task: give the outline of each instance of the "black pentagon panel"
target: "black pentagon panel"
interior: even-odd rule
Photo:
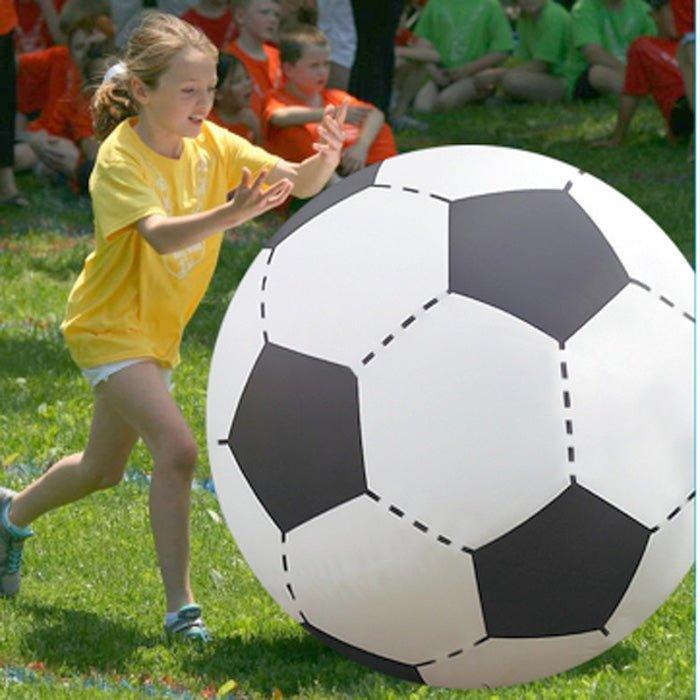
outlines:
[[[637,569],[646,547],[651,531],[632,518],[581,486],[574,483],[555,499],[518,527],[475,551],[473,557],[486,628],[489,637],[516,638],[558,636],[601,630],[623,597]]]
[[[603,235],[581,207],[563,190],[532,190],[498,193],[464,199],[450,204],[450,235],[449,290],[494,306],[521,319],[563,343],[580,328],[628,284],[629,278],[619,259]]]
[[[315,196],[304,206],[284,223],[274,236],[268,241],[264,247],[269,248],[274,248],[305,223],[344,199],[371,186],[374,182],[381,163],[376,163],[348,176]]]
[[[333,650],[356,662],[378,671],[401,679],[418,683],[424,683],[416,667],[376,655],[341,641],[316,628],[306,621],[301,625],[310,633]]]
[[[264,508],[282,532],[286,532],[316,516],[365,492],[366,480],[362,453],[356,376],[349,368],[305,355],[267,342],[252,370],[236,411],[227,442],[247,480]]]

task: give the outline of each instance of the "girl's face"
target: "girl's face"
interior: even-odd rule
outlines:
[[[149,122],[163,132],[180,137],[196,137],[200,132],[202,123],[209,113],[213,104],[217,79],[216,72],[216,64],[213,58],[194,48],[185,48],[177,53],[166,70],[160,77],[157,87],[151,90],[135,79],[132,88],[133,93],[141,105],[141,110],[147,117]]]
[[[517,4],[523,14],[527,16],[532,16],[537,15],[544,6],[546,4],[546,0],[518,0]]]
[[[249,105],[252,93],[252,82],[246,69],[242,64],[238,64],[234,69],[229,71],[217,91],[217,98],[220,105],[225,109],[235,111],[243,108]]]

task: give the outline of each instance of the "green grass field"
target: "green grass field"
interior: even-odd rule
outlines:
[[[0,696],[13,698],[154,697],[211,697],[228,682],[230,697],[373,698],[524,698],[678,699],[693,697],[693,579],[690,573],[664,606],[629,638],[590,663],[551,679],[499,691],[456,692],[415,686],[373,673],[329,651],[286,617],[253,577],[221,519],[215,496],[200,487],[193,494],[193,587],[217,640],[203,650],[164,646],[159,639],[164,602],[148,521],[145,475],[150,469],[149,456],[140,445],[132,455],[127,483],[50,514],[35,523],[36,536],[26,547],[24,589],[15,601],[0,601]],[[1,483],[16,488],[26,484],[58,456],[84,448],[92,409],[90,390],[71,362],[59,330],[67,294],[91,246],[91,213],[88,201],[77,202],[63,187],[44,188],[28,176],[19,181],[33,202],[29,212],[0,211],[0,449]],[[432,118],[428,134],[402,133],[398,138],[401,151],[451,143],[492,143],[528,149],[567,161],[608,182],[636,202],[664,228],[691,262],[693,255],[694,182],[687,146],[670,146],[663,140],[661,119],[650,104],[641,110],[628,146],[612,151],[591,149],[586,140],[605,135],[615,121],[613,105],[604,102],[596,105],[545,107],[523,106],[478,107]],[[213,284],[184,337],[182,366],[176,371],[175,394],[200,443],[199,481],[208,478],[204,417],[208,365],[218,327],[239,279],[261,245],[279,223],[270,217],[242,228],[235,241],[226,242]]]

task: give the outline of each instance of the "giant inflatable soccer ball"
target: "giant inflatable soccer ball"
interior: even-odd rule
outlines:
[[[564,163],[524,151],[482,146],[455,146],[408,153],[362,171],[321,194],[289,220],[255,258],[230,304],[216,344],[208,388],[208,441],[217,494],[230,529],[255,574],[278,603],[313,635],[354,660],[397,677],[438,686],[481,687],[523,682],[566,670],[606,650],[635,629],[664,602],[691,566],[693,526],[692,445],[693,272],[661,229],[633,203],[597,179]]]

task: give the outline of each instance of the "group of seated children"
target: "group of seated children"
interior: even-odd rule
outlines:
[[[621,95],[619,124],[608,144],[620,144],[640,96],[652,95],[667,121],[672,138],[692,133],[694,18],[693,0],[578,0],[568,12],[563,3],[552,0],[517,0],[514,10],[515,32],[511,30],[506,10],[498,0],[429,0],[422,9],[414,8],[420,15],[411,32],[410,40],[397,47],[396,97],[391,122],[400,124],[411,104],[417,112],[431,112],[485,99],[499,92],[506,97],[526,101],[588,100],[604,94]]]
[[[223,48],[220,61],[220,79],[215,108],[210,118],[235,132],[259,135],[259,140],[271,152],[291,161],[300,161],[315,154],[312,145],[317,139],[316,129],[327,106],[340,106],[344,101],[349,103],[345,128],[345,143],[337,177],[345,176],[397,153],[392,132],[380,110],[338,89],[327,89],[330,71],[330,48],[326,36],[315,25],[293,22],[279,33],[280,5],[274,0],[233,0],[234,16],[239,32],[236,39]]]
[[[345,145],[337,176],[342,177],[397,153],[390,125],[415,124],[406,111],[428,112],[452,108],[500,94],[513,99],[534,101],[587,100],[602,94],[620,95],[618,122],[606,145],[621,144],[641,97],[651,94],[665,118],[671,139],[693,133],[693,79],[680,71],[678,59],[686,54],[693,69],[694,7],[690,0],[577,0],[570,12],[556,0],[515,0],[517,12],[510,17],[500,0],[409,0],[397,41],[394,98],[388,124],[382,111],[338,89],[328,89],[331,48],[324,33],[314,25],[297,21],[301,6],[309,6],[309,0],[199,0],[182,17],[202,29],[220,50],[217,93],[209,119],[291,161],[310,157],[324,108],[348,102]],[[20,33],[24,46],[50,44],[52,35],[62,35],[67,43],[25,53],[18,44],[18,101],[20,116],[15,149],[15,170],[34,168],[68,176],[84,190],[97,149],[89,110],[90,87],[99,81],[115,52],[115,28],[111,20],[110,0],[52,0],[56,13],[50,34],[45,26]],[[26,14],[35,0],[17,0]]]

